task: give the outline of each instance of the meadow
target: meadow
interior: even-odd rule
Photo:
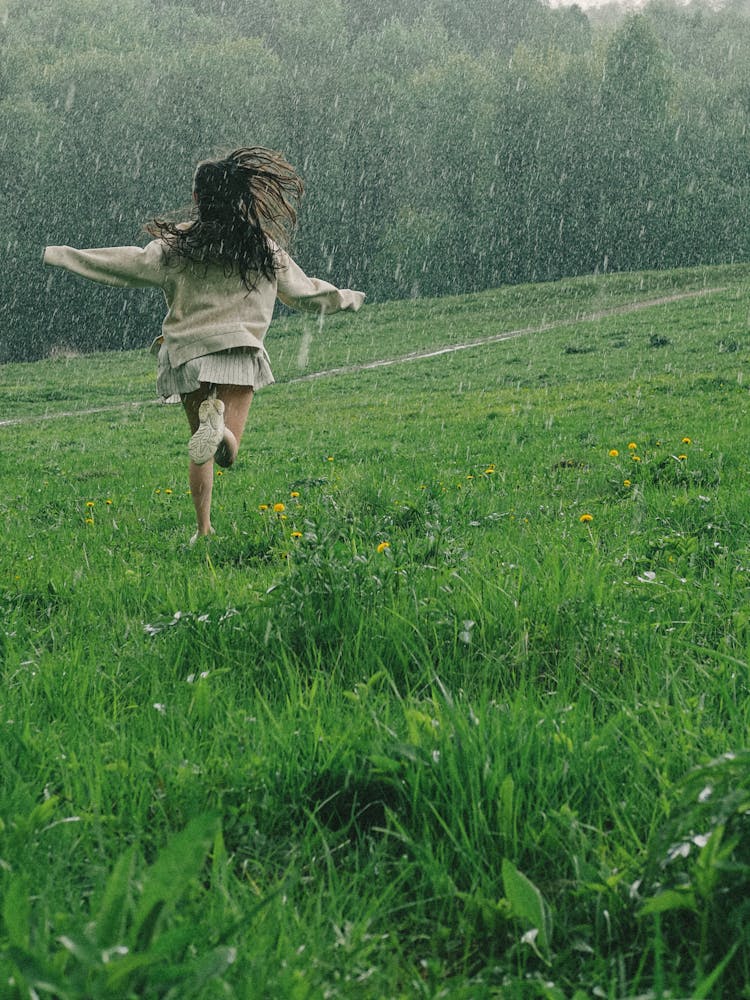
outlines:
[[[0,660],[3,682],[0,704],[0,998],[467,998],[750,999],[750,432],[747,363],[750,346],[750,266],[589,277],[434,300],[367,305],[357,317],[278,318],[267,341],[278,384],[257,394],[238,465],[215,478],[215,539],[189,548],[194,515],[187,489],[187,425],[180,407],[155,404],[153,360],[145,350],[0,366]],[[502,335],[527,330],[509,339],[357,372],[356,365]]]

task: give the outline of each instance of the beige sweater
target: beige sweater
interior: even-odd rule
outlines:
[[[358,311],[365,299],[364,293],[347,289],[340,290],[328,282],[307,276],[287,253],[276,247],[277,270],[274,281],[261,277],[255,290],[249,294],[236,273],[227,277],[221,264],[204,265],[183,261],[167,263],[165,243],[155,239],[143,248],[135,246],[80,250],[65,246],[48,246],[44,254],[44,264],[61,267],[89,279],[113,286],[162,288],[169,309],[163,323],[162,332],[172,366],[176,367],[196,357],[235,347],[254,347],[264,350],[264,339],[271,321],[276,297],[290,307],[320,314],[346,310]]]

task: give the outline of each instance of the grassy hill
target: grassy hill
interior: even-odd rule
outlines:
[[[215,482],[216,539],[190,550],[193,510],[187,491],[187,425],[180,408],[153,404],[153,361],[145,351],[0,366],[0,523],[1,774],[0,853],[0,996],[30,996],[29,989],[62,997],[536,997],[558,1000],[610,997],[750,997],[750,971],[749,534],[750,426],[746,380],[750,344],[750,267],[585,278],[447,299],[367,306],[357,317],[279,318],[267,340],[278,385],[257,394],[239,463]],[[385,359],[399,362],[356,372],[354,367]],[[415,352],[455,348],[420,360]]]

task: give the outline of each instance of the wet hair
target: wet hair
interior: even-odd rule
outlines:
[[[146,227],[147,232],[163,241],[177,258],[208,264],[222,264],[226,275],[237,273],[248,291],[253,291],[261,275],[272,280],[276,268],[275,245],[286,249],[296,222],[296,205],[305,189],[301,178],[280,153],[260,147],[241,147],[220,158],[204,160],[197,165],[193,181],[195,219],[185,224],[155,217]]]

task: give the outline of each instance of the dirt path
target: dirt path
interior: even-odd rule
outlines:
[[[715,287],[690,291],[631,303],[592,313],[561,319],[549,323],[507,331],[461,343],[411,352],[394,357],[339,367],[282,380],[277,384],[293,384],[349,374],[431,358],[489,344],[497,343],[523,336],[541,333],[571,325],[598,321],[616,315],[624,315],[644,309],[725,291],[726,287]],[[162,405],[160,400],[153,399],[73,411],[48,413],[21,417],[8,420],[0,420],[0,428],[28,424],[38,421],[119,411],[151,405]]]
[[[723,286],[687,292],[677,293],[672,295],[628,304],[610,309],[560,320],[532,327],[521,328],[496,334],[459,344],[455,344],[412,352],[392,358],[375,360],[313,373],[285,380],[288,384],[310,381],[321,378],[353,373],[435,357],[476,347],[504,341],[522,336],[541,333],[575,324],[597,321],[611,316],[631,313],[643,309],[666,304],[679,300],[697,297],[726,290]]]

